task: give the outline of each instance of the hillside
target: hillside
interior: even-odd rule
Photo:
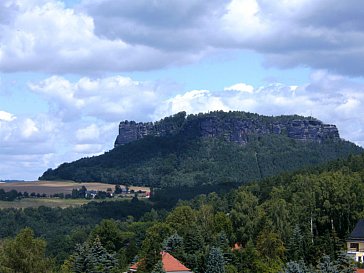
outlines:
[[[364,153],[344,160],[336,160],[322,166],[267,178],[255,183],[249,183],[224,194],[211,193],[198,196],[191,200],[181,202],[175,208],[165,207],[160,211],[156,205],[161,201],[143,202],[135,199],[131,201],[115,202],[90,203],[81,207],[64,209],[40,207],[23,210],[0,210],[0,238],[14,236],[24,227],[31,227],[37,235],[47,242],[46,255],[55,260],[58,268],[73,264],[75,260],[73,255],[80,255],[75,246],[81,244],[91,244],[97,236],[109,254],[120,253],[116,258],[123,273],[134,260],[136,255],[151,264],[150,269],[156,261],[155,253],[166,250],[195,272],[204,272],[210,250],[217,247],[226,259],[226,266],[233,270],[225,272],[258,272],[267,273],[290,272],[283,269],[289,266],[309,268],[298,272],[327,272],[320,269],[322,264],[329,264],[340,268],[336,272],[353,272],[344,267],[352,266],[343,255],[345,240],[353,229],[358,220],[363,218],[364,206]],[[54,272],[74,272],[58,270]]]
[[[57,180],[62,179],[80,181],[99,181],[111,183],[125,183],[160,187],[204,185],[234,183],[242,183],[301,168],[307,166],[311,166],[364,151],[352,143],[340,139],[338,131],[334,125],[327,125],[315,119],[296,116],[269,117],[243,112],[221,112],[185,116],[184,112],[154,123],[146,123],[124,122],[120,123],[119,134],[116,141],[116,148],[102,155],[89,158],[84,158],[71,163],[64,163],[54,170],[49,169],[39,178],[43,180]]]

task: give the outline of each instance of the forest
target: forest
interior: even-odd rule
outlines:
[[[251,136],[251,140],[244,146],[218,139],[204,139],[192,137],[184,134],[161,137],[149,137],[120,146],[102,155],[89,158],[84,158],[71,163],[64,163],[55,169],[49,169],[41,176],[39,180],[69,180],[89,182],[93,181],[118,184],[126,184],[164,188],[168,187],[193,186],[225,184],[240,184],[289,171],[297,170],[304,167],[315,165],[339,158],[344,158],[351,154],[362,153],[362,149],[354,144],[343,140],[334,141],[328,140],[321,143],[296,141],[283,135],[273,135]]]
[[[364,153],[344,159],[336,160],[321,166],[283,174],[247,183],[232,189],[226,188],[219,193],[213,192],[197,195],[187,194],[176,203],[162,196],[167,192],[157,191],[151,201],[145,202],[135,198],[131,201],[92,203],[77,208],[57,209],[42,207],[35,209],[8,209],[0,211],[0,235],[2,239],[0,250],[0,272],[124,272],[132,262],[140,261],[138,272],[164,272],[160,267],[161,251],[167,251],[196,273],[213,272],[246,272],[250,273],[267,272],[353,272],[355,266],[345,253],[345,240],[359,219],[364,218]],[[30,258],[21,260],[22,255]]]

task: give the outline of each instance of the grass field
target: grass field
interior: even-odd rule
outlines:
[[[33,182],[0,183],[0,189],[4,189],[6,192],[14,189],[19,192],[37,193],[41,194],[45,193],[47,196],[58,193],[70,194],[73,189],[79,189],[84,185],[88,190],[105,191],[109,188],[114,190],[115,186],[114,184],[97,183],[78,183],[71,181],[35,181]],[[0,201],[0,209],[11,208],[24,208],[44,206],[51,207],[59,207],[64,208],[74,206],[79,206],[87,203],[91,201],[110,201],[123,200],[119,198],[105,199],[94,199],[90,200],[84,199],[71,199],[49,198],[24,198],[24,199],[12,201]],[[130,186],[128,189],[136,191],[142,190],[143,191],[150,191],[150,188],[146,187],[138,187]]]
[[[91,183],[79,183],[71,181],[35,181],[33,182],[27,182],[5,183],[0,183],[0,189],[4,189],[5,191],[9,191],[13,189],[17,190],[19,192],[28,192],[29,194],[33,192],[37,194],[37,193],[41,194],[45,193],[45,194],[49,195],[57,193],[62,193],[67,194],[71,193],[73,189],[79,189],[84,186],[89,190],[101,191],[105,191],[109,188],[114,190],[115,186],[114,184],[98,183],[93,182]],[[150,189],[146,187],[135,187],[131,186],[129,188],[135,191],[142,190],[146,191],[150,191]]]
[[[27,198],[23,199],[9,202],[7,201],[0,201],[0,209],[13,208],[21,208],[38,207],[42,206],[53,207],[59,207],[63,208],[75,206],[79,206],[95,200],[77,199],[68,199],[48,198]]]

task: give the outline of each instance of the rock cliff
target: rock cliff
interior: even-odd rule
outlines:
[[[228,141],[234,142],[240,144],[246,144],[249,140],[263,135],[272,134],[281,134],[298,141],[306,141],[321,142],[327,139],[338,140],[340,139],[338,130],[335,125],[325,124],[318,120],[311,117],[293,116],[284,116],[272,117],[243,112],[227,112],[217,111],[205,114],[191,115],[186,117],[186,113],[182,112],[153,123],[152,122],[146,123],[130,121],[121,121],[119,127],[119,134],[116,139],[115,146],[123,145],[130,142],[140,139],[146,136],[164,136],[176,134],[183,134],[206,138],[223,138]]]

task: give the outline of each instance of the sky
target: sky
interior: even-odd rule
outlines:
[[[190,114],[215,110],[238,110],[267,115],[283,115],[296,114],[315,117],[326,123],[338,125],[341,137],[364,147],[364,1],[356,0],[339,1],[325,0],[137,0],[0,0],[0,180],[11,179],[36,180],[47,168],[55,168],[62,163],[100,154],[113,148],[114,141],[118,133],[118,125],[121,120],[154,121],[182,110]]]

